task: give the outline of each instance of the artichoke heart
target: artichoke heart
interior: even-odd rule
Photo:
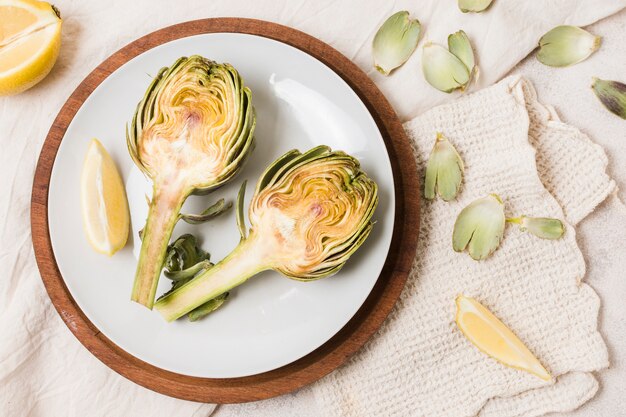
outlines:
[[[127,140],[129,152],[134,162],[153,181],[153,193],[142,241],[142,245],[131,299],[151,309],[156,290],[169,240],[183,203],[190,194],[207,192],[231,179],[240,169],[246,157],[252,149],[255,117],[250,90],[244,86],[243,80],[235,68],[228,64],[220,64],[199,56],[181,57],[169,67],[161,69],[148,88],[144,97],[139,103],[127,133]],[[192,222],[203,220],[186,218]]]
[[[330,276],[340,270],[349,258],[364,242],[372,230],[372,217],[378,202],[377,184],[361,170],[358,160],[340,151],[331,151],[327,146],[319,146],[304,153],[294,150],[286,153],[269,166],[259,179],[248,211],[250,230],[247,236],[243,232],[241,242],[226,258],[181,287],[159,300],[155,306],[167,321],[175,320],[193,309],[241,284],[254,275],[264,270],[273,269],[292,279],[308,281]],[[243,220],[238,218],[241,230]]]

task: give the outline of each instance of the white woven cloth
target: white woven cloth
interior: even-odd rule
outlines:
[[[574,409],[595,395],[598,385],[591,372],[608,367],[607,349],[597,329],[599,301],[594,291],[580,280],[585,276],[585,263],[576,242],[574,226],[611,193],[615,185],[605,172],[608,161],[603,151],[578,130],[561,122],[551,108],[539,104],[530,82],[516,77],[505,79],[494,86],[433,109],[404,125],[413,143],[421,177],[437,132],[443,132],[457,148],[466,164],[464,183],[456,201],[447,203],[439,199],[423,203],[418,253],[407,285],[396,308],[379,333],[351,362],[312,387],[325,416],[361,417],[374,416],[470,416],[527,417]],[[501,247],[487,261],[475,262],[466,254],[455,253],[451,246],[452,228],[457,215],[469,202],[491,193],[497,193],[504,200],[507,217],[524,215],[553,217],[567,220],[565,237],[555,241],[542,240],[508,225]],[[476,349],[456,328],[454,298],[460,293],[475,297],[489,308],[521,338],[556,378],[556,383],[547,383],[528,373],[504,367]]]

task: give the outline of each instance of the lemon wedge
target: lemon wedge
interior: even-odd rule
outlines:
[[[89,242],[96,251],[110,256],[125,246],[128,237],[130,221],[127,198],[121,177],[112,159],[106,150],[97,139],[93,139],[89,146],[83,166],[81,176],[81,205],[84,229]]]
[[[57,59],[61,42],[61,30],[62,22],[57,9],[45,2],[34,0],[0,0],[0,96],[17,94],[35,85],[49,73]]]
[[[456,323],[462,332],[479,350],[507,366],[529,372],[544,380],[550,380],[551,376],[538,360],[510,329],[505,325],[486,308],[473,298],[461,295],[456,298],[457,311],[456,316]]]

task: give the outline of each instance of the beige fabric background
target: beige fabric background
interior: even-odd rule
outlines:
[[[202,416],[209,414],[214,407],[170,399],[138,387],[113,373],[86,352],[64,326],[47,299],[34,262],[28,220],[31,182],[37,155],[50,124],[64,101],[84,76],[111,53],[141,35],[170,24],[203,17],[228,16],[255,17],[294,26],[326,41],[359,64],[385,92],[404,120],[452,97],[437,92],[424,85],[419,69],[419,52],[395,76],[385,79],[370,70],[371,61],[369,45],[377,26],[393,11],[407,9],[424,22],[427,39],[442,42],[446,34],[463,27],[476,42],[483,73],[483,86],[502,78],[532,47],[535,38],[557,23],[588,24],[625,6],[625,1],[567,1],[525,2],[497,0],[491,13],[468,20],[454,10],[454,0],[410,1],[212,1],[108,1],[65,0],[55,2],[64,14],[63,48],[57,65],[49,77],[37,87],[20,96],[0,99],[0,254],[0,329],[0,415],[134,416],[185,415]],[[588,283],[598,291],[603,302],[600,314],[600,328],[608,344],[612,367],[599,375],[600,385],[599,396],[572,416],[626,415],[624,376],[626,367],[625,281],[626,260],[618,254],[626,243],[626,208],[615,198],[606,202],[579,226],[578,240],[587,261]],[[626,51],[623,41],[626,11],[596,24],[591,29],[605,37],[603,48],[589,60],[572,68],[555,70],[541,66],[531,57],[515,69],[534,82],[542,101],[555,105],[563,120],[582,129],[606,149],[610,160],[609,170],[622,190],[626,183],[624,121],[604,112],[587,87],[591,75],[622,80]],[[276,400],[244,405],[218,407],[217,417],[261,414],[298,416],[319,415],[308,389]],[[532,11],[532,5],[540,7],[541,15],[524,20],[524,11]]]

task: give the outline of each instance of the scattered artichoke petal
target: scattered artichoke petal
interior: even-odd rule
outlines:
[[[373,41],[373,48],[374,66],[381,74],[388,75],[393,70],[406,62],[417,47],[421,29],[421,24],[417,19],[411,20],[408,11],[400,11],[389,17],[378,30]]]
[[[196,236],[189,234],[184,234],[175,240],[172,244],[168,245],[164,264],[165,272],[172,273],[185,270],[205,260],[209,260],[210,255],[198,246]]]
[[[229,294],[230,293],[226,292],[203,304],[190,312],[188,315],[189,320],[192,322],[199,320],[211,313],[215,311],[223,305],[228,298]]]
[[[471,257],[475,260],[481,260],[486,258],[496,250],[502,240],[505,224],[504,206],[500,198],[495,194],[491,194],[483,198],[478,199],[471,203],[460,212],[455,223],[453,233],[453,249],[459,253],[467,249]]]
[[[177,281],[186,280],[194,277],[200,273],[205,271],[209,269],[215,265],[206,259],[199,262],[194,265],[182,270],[174,271],[165,270],[164,275],[168,278],[173,281]]]
[[[453,54],[443,47],[437,44],[429,43],[423,47],[423,57],[422,62],[424,75],[429,84],[441,91],[449,93],[457,89],[464,89],[470,79],[469,71],[463,62]]]
[[[185,214],[181,213],[179,216],[182,220],[189,224],[195,225],[204,223],[216,217],[230,209],[233,203],[231,202],[226,203],[223,197],[214,204],[206,209],[200,214]]]
[[[453,34],[449,35],[448,40],[448,50],[464,63],[470,73],[473,72],[475,65],[475,59],[474,52],[467,34],[462,29]]]
[[[244,180],[242,184],[238,193],[237,199],[236,216],[236,220],[239,232],[240,232],[240,239],[244,241],[247,237],[246,224],[244,214],[244,200],[247,183],[247,180]]]
[[[539,41],[539,50],[537,54],[538,60],[546,65],[556,67],[564,67],[576,64],[584,60],[600,47],[601,42],[601,38],[590,33],[578,27],[574,26],[562,25],[564,26],[558,26],[546,33]]]
[[[209,260],[209,254],[198,246],[196,236],[189,234],[184,234],[169,245],[165,261],[165,268],[164,275],[172,281],[172,287],[158,298],[158,301],[189,282],[196,276],[214,266]],[[226,301],[229,293],[225,293],[199,306],[190,312],[188,316],[190,321],[196,321],[204,317],[218,308]]]
[[[520,230],[527,231],[540,238],[547,239],[559,239],[564,233],[564,226],[560,219],[530,217],[522,216],[520,220]]]
[[[464,13],[471,12],[479,13],[485,11],[491,4],[493,0],[458,0],[458,6],[460,10]]]
[[[611,112],[625,120],[626,118],[626,84],[616,81],[605,80],[594,78],[592,88],[595,94],[604,106]]]
[[[426,167],[425,184],[425,197],[430,200],[434,199],[437,193],[444,201],[454,200],[460,188],[463,176],[464,166],[462,159],[455,148],[442,133],[437,133],[437,138],[432,150]]]

